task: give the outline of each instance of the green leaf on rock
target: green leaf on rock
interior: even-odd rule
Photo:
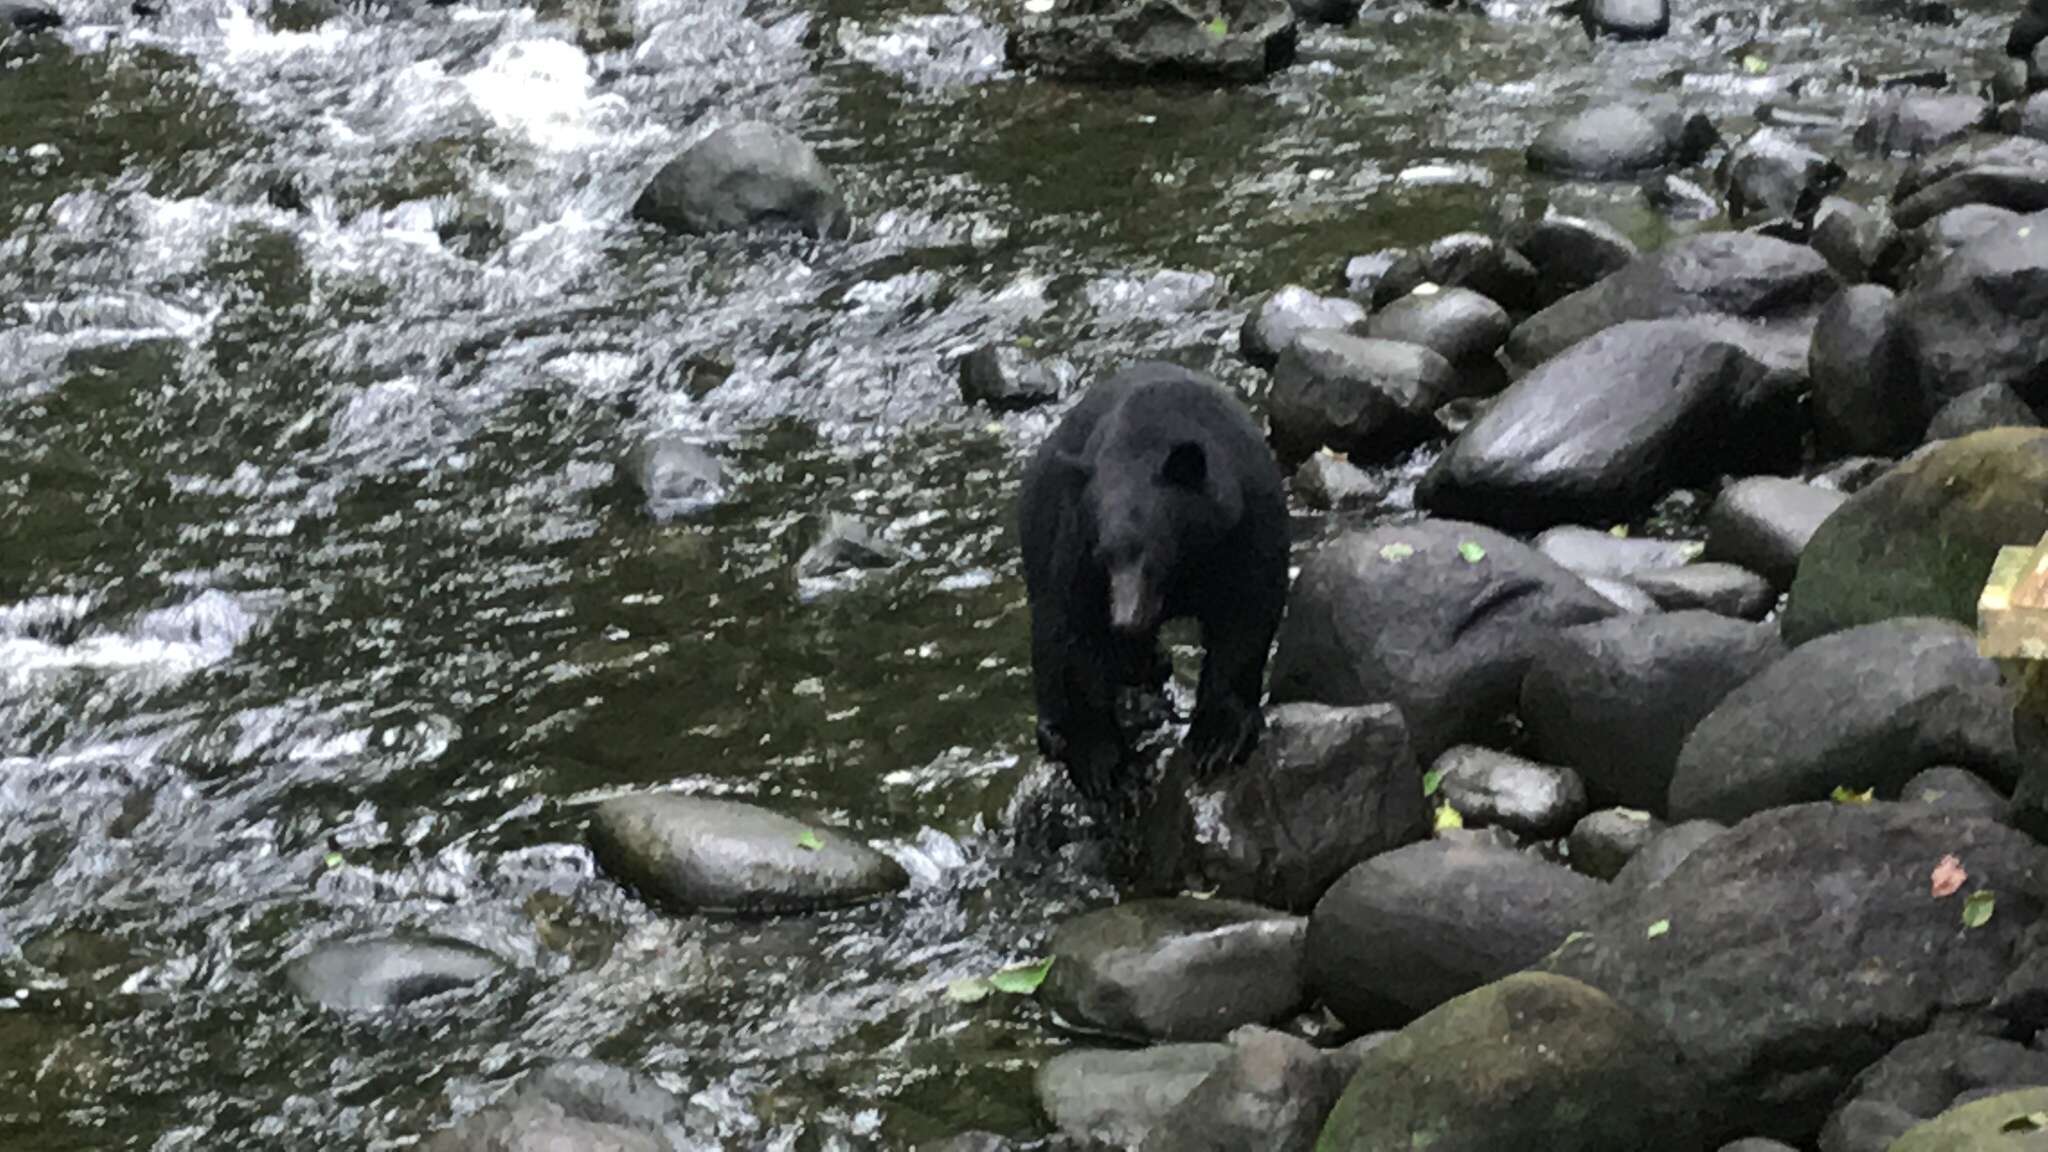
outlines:
[[[1018,348],[1027,350],[1035,348],[1037,343],[1034,338],[1028,335],[1020,335],[1015,338],[1015,343]]]
[[[1435,796],[1440,788],[1443,775],[1442,771],[1433,769],[1426,772],[1423,777],[1423,794],[1425,798]]]
[[[1837,786],[1832,793],[1832,798],[1834,802],[1839,804],[1861,806],[1870,804],[1874,797],[1874,789],[1867,789],[1859,792],[1852,790],[1845,786]]]
[[[1647,938],[1655,939],[1666,935],[1670,929],[1670,922],[1667,918],[1653,923],[1647,929]]]
[[[1987,890],[1972,893],[1965,901],[1962,914],[1962,922],[1967,929],[1976,929],[1985,926],[1992,918],[1995,908],[1995,895]]]
[[[343,855],[337,851],[333,851],[326,854],[323,860],[324,866],[329,870],[341,867],[345,862]]]
[[[807,851],[817,851],[823,848],[823,843],[813,830],[806,828],[798,836],[796,842],[799,847]]]
[[[1486,552],[1483,546],[1476,542],[1467,540],[1461,543],[1458,549],[1460,555],[1467,563],[1476,564],[1485,558]]]
[[[1641,810],[1625,808],[1619,808],[1614,810],[1616,814],[1623,818],[1634,822],[1643,823],[1650,822],[1653,818],[1650,812]]]
[[[1743,56],[1741,65],[1744,72],[1750,75],[1761,75],[1768,72],[1770,66],[1768,61],[1757,55],[1752,54]]]
[[[1030,995],[1036,992],[1051,970],[1055,959],[1048,957],[1041,961],[1013,965],[1000,970],[990,977],[988,983],[994,990],[1011,995]]]
[[[1629,539],[1630,531],[1627,525],[1623,524],[1619,524],[1609,528],[1609,535],[1618,539]]]
[[[1457,830],[1465,827],[1462,815],[1449,802],[1439,806],[1436,811],[1434,821],[1434,827],[1436,831]]]
[[[1228,26],[1226,21],[1220,16],[1204,25],[1205,30],[1212,36],[1220,39],[1228,35]]]
[[[964,978],[953,982],[947,986],[946,996],[951,1002],[962,1004],[974,1004],[988,998],[994,990],[988,981],[978,978]]]
[[[1380,551],[1381,557],[1390,562],[1398,562],[1412,556],[1415,550],[1410,544],[1396,542],[1386,545]]]

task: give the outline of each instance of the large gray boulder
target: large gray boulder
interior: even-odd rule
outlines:
[[[844,201],[834,178],[808,146],[782,129],[760,122],[744,122],[711,133],[662,169],[633,206],[634,217],[678,233],[699,234],[757,231],[792,231],[815,237],[843,236],[850,228]]]
[[[1109,81],[1179,79],[1213,83],[1254,83],[1290,65],[1295,57],[1298,34],[1295,12],[1285,0],[1223,0],[1219,3],[1194,0],[1061,0],[1046,11],[1025,11],[1008,31],[1006,53],[1012,65],[1039,69],[1073,79]]]
[[[1241,1025],[1277,1023],[1294,1013],[1304,1000],[1303,955],[1306,920],[1234,901],[1181,898],[1133,901],[1082,915],[1061,925],[1051,941],[1052,965],[1037,997],[1069,1025],[1142,1042],[1222,1040]]]
[[[738,802],[706,797],[659,794],[615,798],[596,806],[589,832],[590,847],[601,868],[651,901],[680,908],[766,913],[807,911],[860,903],[892,893],[908,885],[908,875],[894,860],[845,833]]]

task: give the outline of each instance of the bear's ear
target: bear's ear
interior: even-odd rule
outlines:
[[[1175,445],[1169,452],[1162,466],[1161,477],[1168,484],[1195,490],[1205,488],[1207,477],[1206,455],[1200,443],[1185,441]]]

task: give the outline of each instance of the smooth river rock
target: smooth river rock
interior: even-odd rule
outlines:
[[[1053,964],[1037,995],[1064,1021],[1079,1028],[1143,1041],[1199,1041],[1223,1039],[1241,1025],[1277,1023],[1296,1012],[1304,1001],[1303,956],[1307,921],[1236,901],[1183,898],[1131,901],[1062,923],[1051,941]]]
[[[328,1008],[351,1013],[371,1013],[402,1007],[430,998],[481,984],[505,969],[502,961],[486,950],[454,940],[396,936],[352,941],[329,942],[292,961],[286,968],[286,979],[302,998]]]
[[[635,217],[677,233],[694,234],[757,231],[792,231],[815,237],[843,236],[851,225],[837,182],[809,146],[782,129],[761,122],[746,122],[723,128],[702,139],[660,171],[632,208]]]
[[[892,893],[908,885],[908,876],[896,861],[842,832],[735,801],[670,794],[619,797],[596,806],[588,833],[593,853],[605,871],[649,900],[679,908],[760,913],[800,912],[860,903]]]

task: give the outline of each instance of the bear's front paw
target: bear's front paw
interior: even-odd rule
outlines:
[[[1186,743],[1197,779],[1209,778],[1240,763],[1256,745],[1263,728],[1263,716],[1257,708],[1213,705],[1205,709],[1199,709],[1190,726]]]

